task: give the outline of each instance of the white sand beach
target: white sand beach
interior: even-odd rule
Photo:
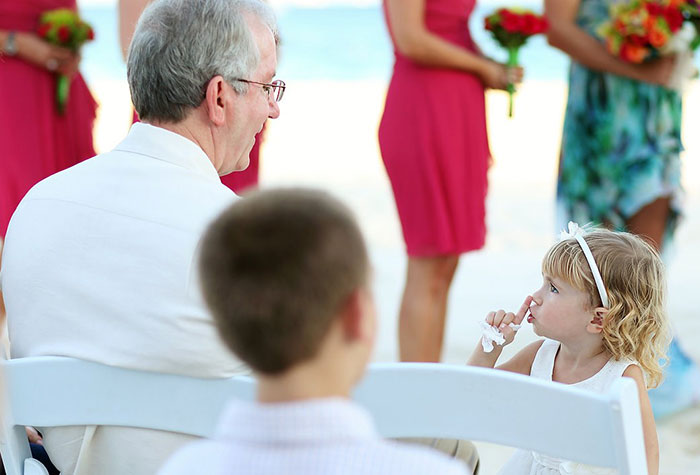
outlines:
[[[451,295],[444,361],[462,365],[478,340],[478,322],[490,309],[516,309],[526,295],[540,285],[540,259],[555,237],[554,210],[555,178],[567,85],[560,81],[541,82],[529,81],[522,86],[515,103],[515,118],[508,120],[505,93],[488,94],[489,129],[494,161],[490,174],[488,205],[489,236],[484,250],[463,256]],[[378,151],[376,132],[386,87],[385,82],[290,81],[278,120],[271,121],[262,151],[261,186],[309,185],[328,189],[346,201],[356,211],[370,244],[375,273],[374,284],[380,319],[380,332],[375,361],[394,361],[397,357],[397,315],[405,265],[400,227],[391,192]],[[700,186],[700,134],[691,132],[700,122],[700,109],[689,107],[700,103],[700,87],[697,83],[686,94],[684,181],[687,194],[686,215],[677,234],[674,255],[668,258],[669,310],[675,327],[689,353],[700,362],[700,312],[693,300],[700,287]],[[700,463],[700,407],[659,423],[662,475],[696,474]],[[98,150],[108,150],[126,134],[130,120],[130,105],[125,81],[104,81],[91,85],[101,106],[95,135]],[[483,475],[495,474],[512,449],[480,443]],[[507,350],[506,357],[536,338],[527,326]],[[513,407],[514,411],[528,408]]]

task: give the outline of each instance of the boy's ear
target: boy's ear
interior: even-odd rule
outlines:
[[[605,319],[609,311],[609,310],[603,307],[598,307],[594,309],[593,316],[586,328],[588,332],[598,334],[602,332],[604,324]]]
[[[347,340],[354,340],[362,338],[364,333],[363,322],[363,304],[361,290],[356,288],[347,298],[341,309],[341,316],[344,335]]]
[[[374,318],[373,302],[370,291],[365,288],[361,287],[354,290],[346,300],[341,312],[342,321],[345,338],[352,341],[357,340],[361,340],[373,342],[376,330]]]

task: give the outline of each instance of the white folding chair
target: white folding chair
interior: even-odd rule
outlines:
[[[2,413],[2,437],[0,448],[7,475],[48,475],[43,465],[31,457],[24,426],[46,427],[72,425],[113,425],[169,431],[204,437],[213,435],[220,414],[226,402],[233,397],[250,400],[254,399],[255,385],[253,378],[243,376],[227,379],[204,379],[124,369],[70,358],[54,357],[37,357],[5,361],[1,363],[4,374],[5,394],[5,408]]]
[[[622,475],[647,473],[636,386],[633,381],[621,378],[608,394],[600,395],[505,372],[471,367],[414,363],[372,364],[353,397],[372,413],[380,433],[386,437],[428,437],[479,440],[534,450],[549,455],[590,464],[620,468]],[[242,376],[224,380],[212,380],[123,369],[69,358],[39,357],[1,362],[4,373],[6,397],[0,448],[8,475],[47,475],[44,465],[31,459],[24,426],[109,425],[165,430],[205,437],[211,436],[225,402],[234,397],[246,400],[254,399],[255,384],[253,378]]]
[[[597,394],[580,390],[573,387],[497,370],[472,367],[420,363],[374,364],[355,392],[354,398],[372,412],[380,434],[386,437],[428,437],[483,441],[532,450],[548,455],[591,465],[617,468],[622,475],[648,474],[647,469],[637,388],[633,380],[621,377],[606,394]]]

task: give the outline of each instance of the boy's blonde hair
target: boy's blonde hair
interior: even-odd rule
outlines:
[[[615,360],[630,359],[636,360],[645,374],[648,388],[657,387],[661,381],[662,371],[659,360],[664,357],[670,339],[665,304],[666,287],[664,266],[657,251],[648,243],[636,235],[599,229],[595,229],[583,237],[591,250],[608,294],[609,310],[604,319],[602,333],[604,346]],[[543,273],[566,281],[575,288],[588,294],[591,309],[602,305],[591,270],[580,245],[575,238],[568,238],[554,245],[544,257],[542,267]]]

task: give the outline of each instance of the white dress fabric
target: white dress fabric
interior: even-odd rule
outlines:
[[[328,398],[280,403],[254,403],[235,401],[231,403],[221,418],[217,432],[213,439],[194,442],[179,450],[157,474],[162,475],[190,475],[195,474],[218,475],[357,475],[464,475],[468,473],[464,463],[425,446],[411,445],[381,439],[368,412],[356,403],[342,398]]]
[[[619,473],[616,469],[592,466],[565,460],[526,450],[518,449],[499,472],[500,475],[614,475]],[[615,381],[622,376],[628,366],[636,363],[631,360],[625,360],[615,361],[611,358],[600,371],[588,379],[571,385],[577,388],[600,393],[606,392]],[[552,381],[554,362],[560,346],[558,341],[545,339],[534,359],[531,370],[531,376],[548,381]]]

